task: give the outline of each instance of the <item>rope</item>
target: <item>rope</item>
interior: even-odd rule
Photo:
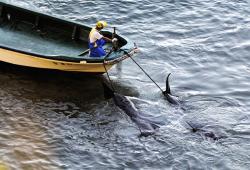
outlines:
[[[119,50],[123,51],[127,56],[128,54],[129,58],[131,58],[134,63],[139,67],[150,80],[162,91],[163,94],[164,92],[160,86],[155,82],[145,70],[136,62],[128,52],[122,49]]]
[[[104,58],[103,62],[103,66],[105,70],[105,74],[106,73],[110,84],[113,91],[115,91],[115,89],[112,82],[107,69],[105,65],[105,59],[109,57],[109,56],[113,51],[115,49],[112,48],[109,52]],[[116,27],[114,27],[113,34],[112,35],[112,39],[115,38],[116,32]]]
[[[107,69],[105,65],[105,59],[109,57],[108,56],[112,53],[112,50],[110,50],[110,51],[104,58],[103,62],[103,66],[105,70],[105,74],[106,73],[110,84],[113,91],[115,91],[113,84],[110,77]]]

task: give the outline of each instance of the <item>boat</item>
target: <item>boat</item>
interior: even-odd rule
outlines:
[[[138,50],[136,46],[132,43],[127,41],[126,38],[111,31],[102,31],[101,33],[105,36],[111,38],[117,38],[118,42],[115,49],[112,43],[107,43],[104,47],[107,52],[106,56],[98,58],[94,57],[89,57],[88,41],[88,37],[91,27],[84,25],[80,23],[60,18],[39,12],[3,2],[0,2],[0,62],[4,62],[17,65],[35,68],[59,70],[64,71],[75,72],[98,73],[104,73],[116,64],[129,57],[133,56]]]

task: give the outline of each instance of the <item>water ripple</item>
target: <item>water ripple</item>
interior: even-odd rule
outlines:
[[[161,120],[165,123],[154,136],[143,138],[138,137],[139,131],[122,111],[117,109],[112,101],[104,101],[101,83],[97,77],[85,77],[81,75],[61,74],[26,70],[1,64],[0,75],[0,114],[1,118],[0,143],[0,162],[13,169],[249,169],[249,118],[250,104],[249,85],[250,75],[249,54],[250,50],[249,15],[250,11],[248,1],[244,0],[231,1],[227,0],[203,1],[172,0],[138,1],[127,0],[119,1],[43,0],[39,1],[31,0],[4,0],[7,2],[62,18],[69,19],[92,26],[98,20],[105,20],[112,26],[117,26],[118,32],[127,37],[129,41],[137,43],[142,52],[135,58],[164,90],[166,76],[170,71],[172,75],[170,82],[173,93],[180,96],[182,107],[174,107],[166,102],[160,92],[136,66],[132,61],[128,60],[111,70],[110,74],[115,86],[119,92],[130,97],[140,111],[148,114],[156,120]],[[190,121],[208,130],[225,137],[218,141],[212,141],[198,134],[192,133],[187,126],[186,121]]]

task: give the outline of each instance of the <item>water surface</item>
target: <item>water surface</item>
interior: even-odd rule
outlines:
[[[182,108],[170,105],[162,96],[159,90],[154,85],[138,68],[132,61],[127,60],[109,72],[117,90],[127,96],[131,96],[138,109],[166,123],[154,136],[143,138],[138,137],[139,131],[126,115],[115,106],[113,102],[104,100],[99,77],[74,74],[53,73],[14,67],[1,63],[0,68],[0,161],[7,165],[12,169],[68,169],[72,170],[85,169],[211,169],[249,169],[250,163],[250,117],[249,113],[250,109],[250,63],[249,59],[250,45],[250,10],[249,2],[245,0],[232,1],[226,0],[195,0],[191,1],[181,0],[143,0],[131,1],[133,0],[113,1],[103,0],[97,1],[65,0],[8,0],[7,2],[38,11],[79,22],[92,26],[98,20],[106,20],[110,25],[118,27],[118,33],[126,36],[129,41],[137,43],[141,51],[135,58],[163,89],[165,86],[165,79],[168,73],[172,72],[171,83],[173,93],[179,96],[182,102]],[[203,137],[197,134],[191,133],[185,121],[193,122],[225,138],[215,141]]]

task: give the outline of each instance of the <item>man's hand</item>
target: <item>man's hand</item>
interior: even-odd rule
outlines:
[[[112,41],[112,43],[117,42],[119,40],[117,38],[113,38]]]

